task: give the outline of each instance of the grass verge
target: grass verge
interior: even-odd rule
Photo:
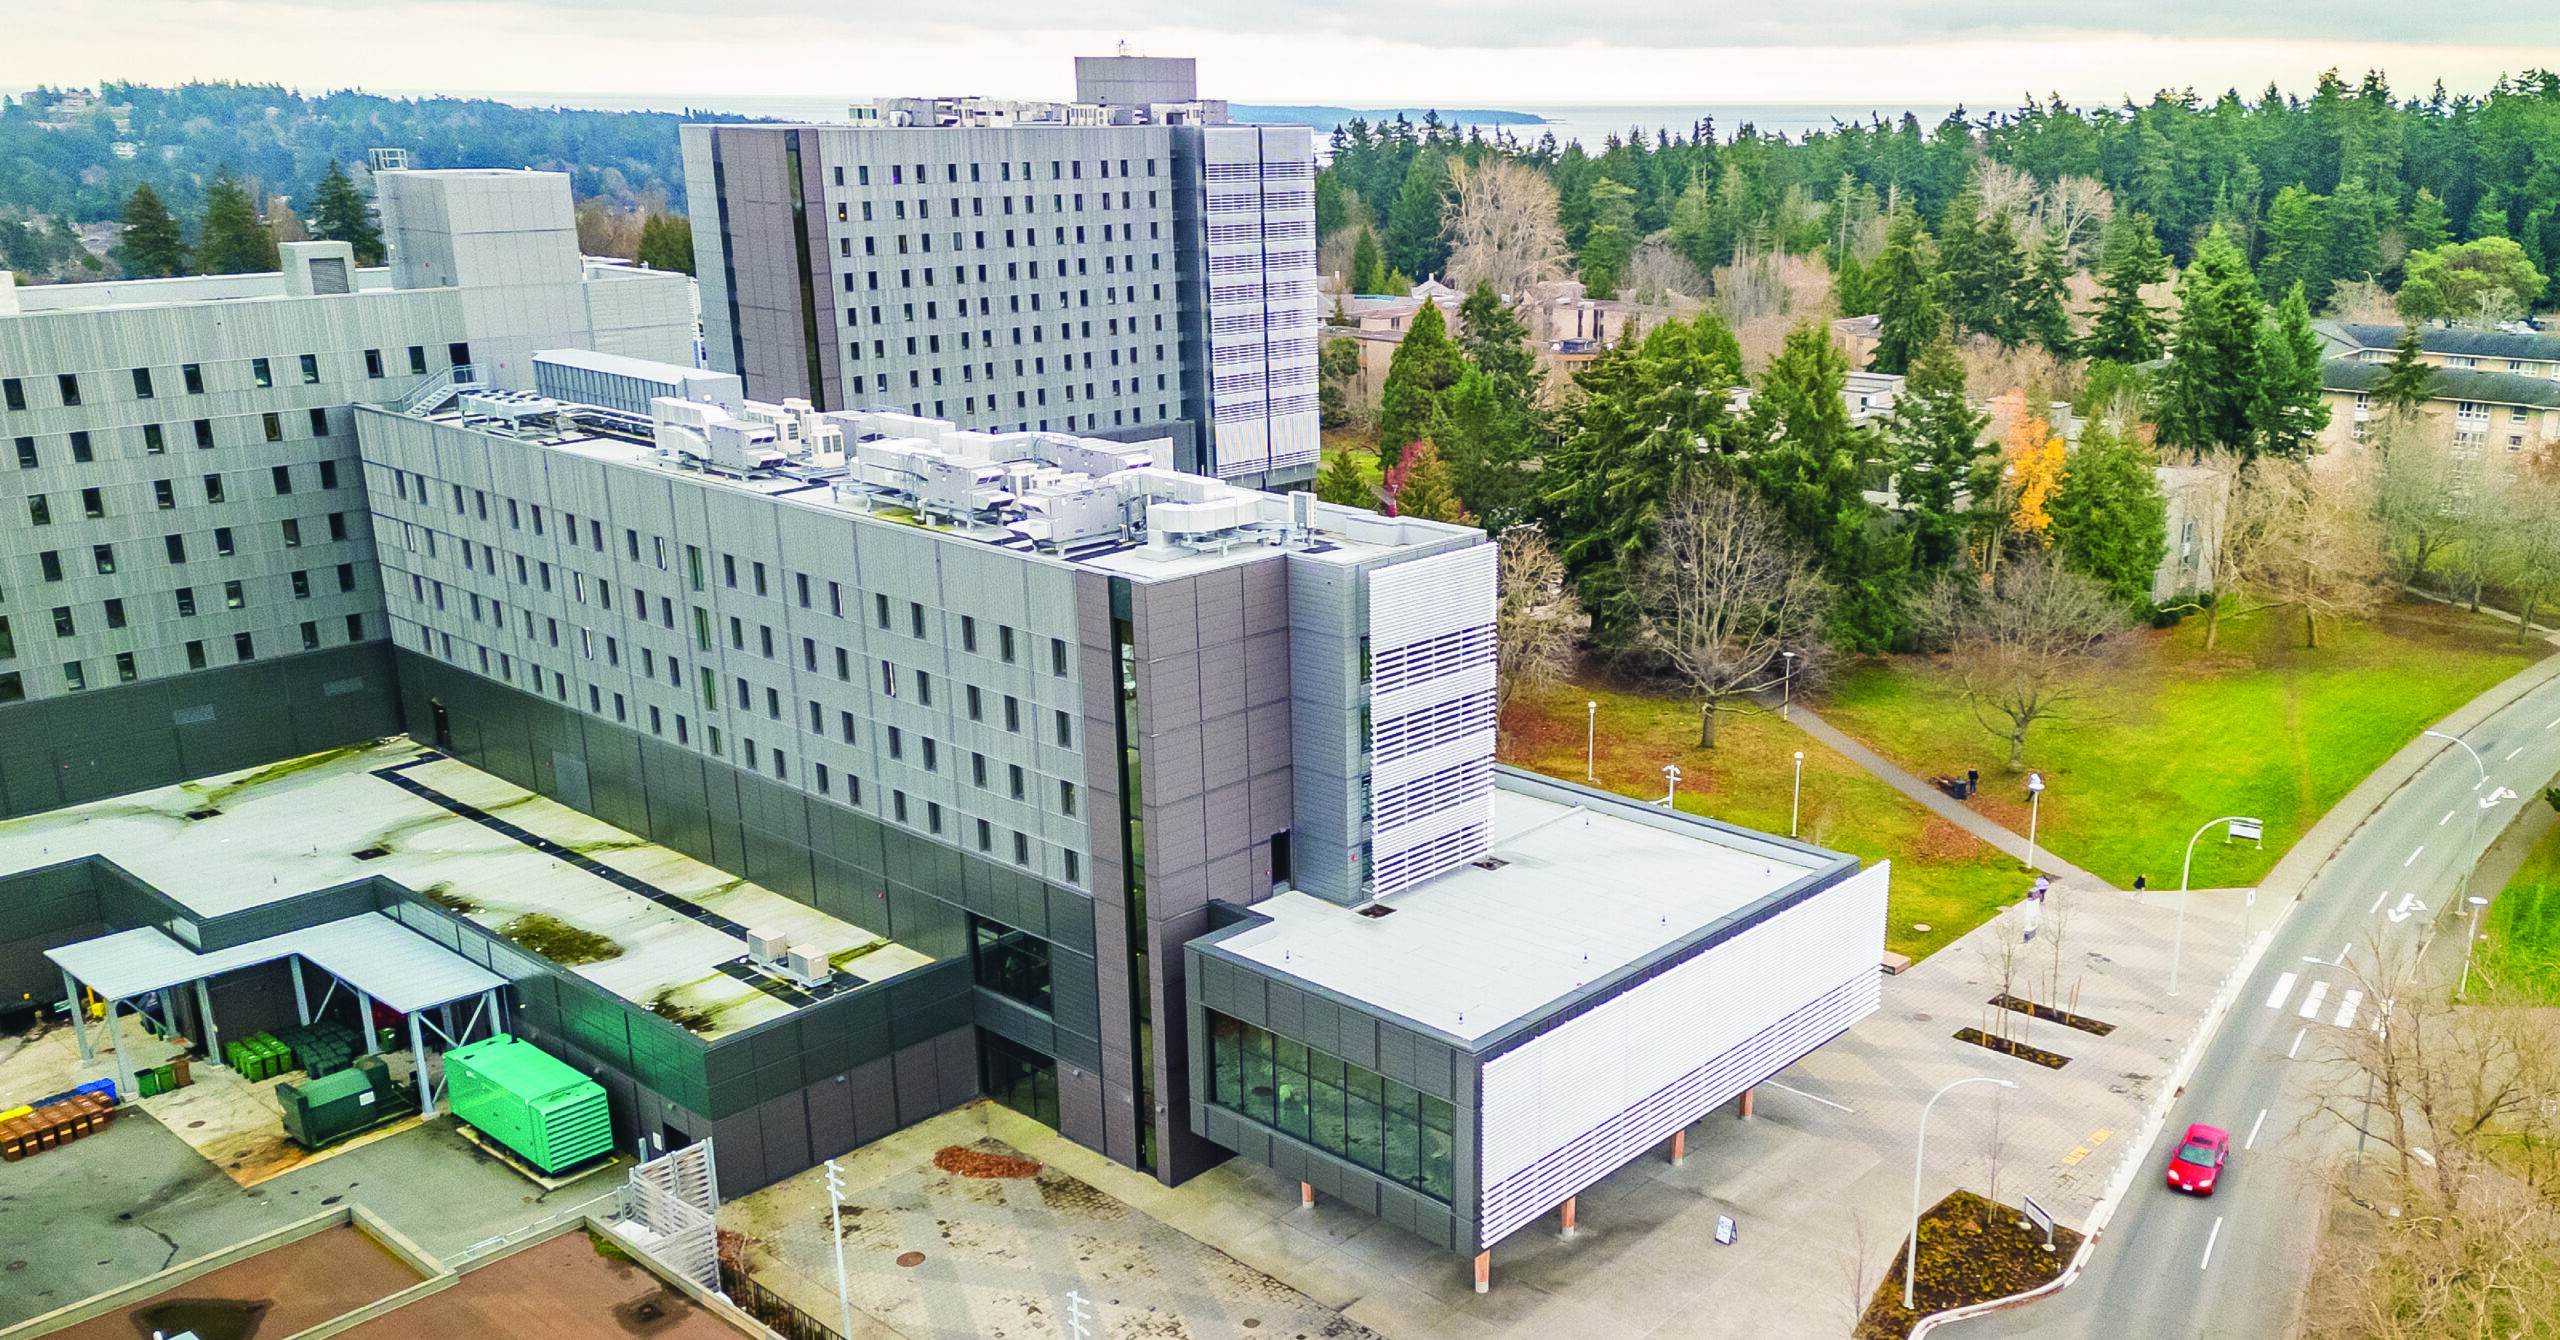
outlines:
[[[1721,723],[1715,749],[1697,748],[1698,714],[1694,704],[1611,686],[1593,678],[1513,701],[1505,718],[1502,757],[1508,763],[1568,780],[1584,780],[1587,703],[1598,703],[1594,769],[1601,787],[1632,797],[1658,800],[1665,792],[1664,764],[1679,766],[1678,808],[1758,831],[1789,833],[1797,749],[1805,754],[1800,811],[1792,816],[1802,839],[1869,860],[1893,859],[1886,942],[1890,950],[1918,959],[1941,948],[2024,894],[2030,879],[2010,860],[1769,713],[1729,714]]]
[[[2208,837],[2195,847],[2195,888],[2254,885],[2324,812],[2421,730],[2554,649],[2541,641],[2518,644],[2509,628],[2453,609],[2415,602],[2390,606],[2372,623],[2326,631],[2319,649],[2298,647],[2299,619],[2262,614],[2224,621],[2219,647],[2205,651],[2201,621],[2138,635],[2126,660],[2071,718],[2040,723],[2029,736],[2026,763],[2047,782],[2037,823],[2039,843],[2122,888],[2145,874],[2153,887],[2175,887],[2186,842],[2199,824],[2220,815],[2250,815],[2266,820],[2265,848]],[[2023,834],[2030,820],[2023,776],[2005,772],[2005,746],[1982,728],[1957,691],[1952,667],[1943,658],[1901,657],[1861,663],[1845,675],[1821,710],[1835,725],[1922,777],[1979,768],[1985,781],[1974,808]]]
[[[2531,850],[2520,869],[2490,905],[2483,930],[2488,942],[2480,947],[2476,968],[2487,977],[2553,1005],[2560,1005],[2560,827],[2556,827]]]

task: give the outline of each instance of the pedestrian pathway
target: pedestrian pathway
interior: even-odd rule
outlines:
[[[1812,737],[1952,823],[1998,849],[2047,874],[2076,887],[2111,889],[2114,885],[2060,858],[2039,844],[2030,862],[2027,840],[1898,767],[1828,723],[1809,708],[1789,708],[1790,719]]]

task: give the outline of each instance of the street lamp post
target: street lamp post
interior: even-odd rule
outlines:
[[[2473,790],[2479,790],[2487,781],[2485,764],[2476,750],[2458,737],[2430,729],[2421,731],[2422,736],[2432,737],[2445,740],[2464,749],[2472,758],[2480,774],[2479,781],[2475,782]]]
[[[1794,760],[1794,783],[1791,804],[1790,838],[1798,836],[1800,810],[1802,766],[1804,757],[1803,751],[1796,751],[1793,756]]]
[[[2457,993],[2457,1000],[2466,997],[2469,977],[2471,973],[2473,955],[2479,938],[2479,924],[2481,912],[2491,901],[2486,897],[2472,894],[2468,899],[2472,910],[2470,930],[2466,945],[2463,973],[2460,988]]]
[[[2489,784],[2485,764],[2478,751],[2457,736],[2429,729],[2421,732],[2422,736],[2438,738],[2460,747],[2471,757],[2479,774],[2472,790],[2476,792]],[[2504,794],[2504,788],[2498,788],[2478,801],[2472,815],[2470,845],[2477,846],[2482,815],[2497,804]],[[2458,862],[2461,871],[2458,882],[2458,889],[2461,895],[2467,896],[2474,862]],[[2468,969],[2468,952],[2466,952],[2466,982]]]
[[[2040,815],[2040,797],[2045,785],[2040,773],[2031,773],[2028,784],[2031,797],[2031,819],[2025,868],[2030,871],[2036,869],[2034,860],[2037,838],[2037,826]]]
[[[1783,651],[1784,667],[1782,709],[1782,716],[1791,719],[1791,699],[1792,665],[1797,654],[1792,651]]]
[[[1910,1238],[1906,1263],[1903,1306],[1906,1311],[1915,1309],[1914,1291],[1922,1174],[1924,1165],[1926,1129],[1929,1115],[1936,1101],[1954,1088],[1973,1083],[1992,1083],[2011,1090],[2018,1088],[2014,1081],[1986,1076],[1971,1076],[1952,1081],[1938,1090],[1924,1106],[1915,1147],[1915,1159]]]
[[[1661,803],[1666,809],[1676,809],[1676,787],[1683,774],[1678,765],[1666,764],[1662,770],[1666,778],[1666,794]]]
[[[830,1201],[831,1235],[834,1245],[834,1259],[839,1297],[841,1323],[847,1336],[852,1335],[849,1298],[841,1228],[841,1205],[843,1189],[840,1172],[835,1161],[831,1159],[824,1164]]]
[[[2225,816],[2207,822],[2191,836],[2182,866],[2181,891],[2173,948],[2172,970],[2169,985],[2169,994],[2177,995],[2180,960],[2182,953],[2184,915],[2192,866],[2193,847],[2202,835],[2218,824],[2230,824],[2232,836],[2259,838],[2262,847],[2263,821],[2255,818],[2243,816]]]
[[[1586,758],[1586,782],[1596,783],[1596,773],[1594,767],[1594,751],[1596,743],[1596,700],[1586,702],[1587,712]]]

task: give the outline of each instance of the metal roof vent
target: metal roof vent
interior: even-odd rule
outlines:
[[[1489,856],[1470,863],[1477,868],[1489,871],[1495,871],[1506,867],[1509,863],[1506,859],[1493,856]]]
[[[1373,902],[1357,909],[1357,915],[1371,919],[1382,918],[1391,914],[1396,910],[1392,907],[1381,903]]]

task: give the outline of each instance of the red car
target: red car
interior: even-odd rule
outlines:
[[[2230,1152],[2230,1133],[2210,1125],[2196,1124],[2190,1126],[2168,1165],[2166,1181],[2169,1188],[2209,1197],[2214,1191],[2220,1172],[2228,1160]]]

